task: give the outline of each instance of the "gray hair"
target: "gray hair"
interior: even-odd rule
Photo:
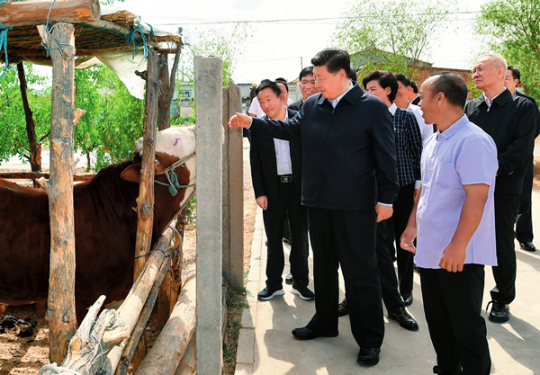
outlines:
[[[495,53],[490,53],[480,56],[478,60],[479,60],[485,57],[491,57],[493,60],[496,67],[503,67],[505,71],[508,69],[508,65],[505,59],[501,54]]]

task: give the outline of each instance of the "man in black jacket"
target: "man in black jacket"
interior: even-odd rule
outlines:
[[[476,87],[483,91],[483,95],[466,103],[464,111],[468,118],[491,136],[497,145],[499,166],[494,193],[497,260],[498,266],[492,268],[496,285],[491,291],[492,304],[489,319],[494,322],[504,322],[509,320],[509,304],[515,299],[516,259],[514,240],[514,225],[519,207],[524,178],[532,151],[536,128],[536,116],[534,106],[528,99],[514,95],[504,87],[504,79],[507,68],[506,60],[499,54],[490,54],[482,57],[475,63],[473,79]]]
[[[376,223],[392,216],[392,203],[398,189],[394,137],[391,117],[386,105],[379,99],[363,91],[360,87],[349,80],[350,56],[346,51],[337,49],[325,49],[317,54],[311,61],[314,66],[314,74],[320,93],[307,99],[299,113],[287,122],[253,118],[240,114],[233,116],[228,124],[232,127],[249,127],[254,133],[258,132],[282,139],[301,139],[303,155],[302,176],[302,204],[308,207],[310,235],[314,258],[314,279],[316,294],[316,313],[307,326],[294,329],[292,333],[297,339],[308,340],[320,337],[334,337],[338,335],[338,267],[341,266],[345,283],[352,333],[360,347],[357,362],[362,365],[374,365],[378,363],[384,332],[380,282],[375,249]]]
[[[302,94],[302,98],[294,103],[290,104],[288,108],[297,111],[299,111],[307,98],[319,92],[315,83],[315,79],[313,75],[313,66],[309,66],[302,69],[299,75],[299,86]]]
[[[533,242],[534,237],[532,219],[532,189],[534,177],[534,148],[528,161],[527,171],[524,179],[519,211],[516,222],[516,236],[522,250],[533,252],[537,250]],[[520,70],[509,65],[505,77],[505,87],[513,94],[527,98],[535,105],[536,113],[536,127],[535,138],[540,134],[540,115],[537,104],[535,99],[515,89],[520,82]]]
[[[282,286],[282,276],[284,265],[284,259],[282,239],[285,219],[288,213],[291,229],[291,270],[294,280],[291,292],[306,300],[314,300],[314,294],[307,286],[309,281],[308,274],[308,254],[309,248],[307,234],[307,209],[300,204],[301,186],[302,152],[301,143],[297,140],[287,141],[270,137],[261,133],[253,132],[250,152],[250,160],[253,185],[257,203],[263,210],[263,219],[268,240],[266,273],[267,277],[266,286],[258,295],[259,300],[269,300],[284,293]],[[262,108],[268,118],[285,121],[295,116],[296,112],[288,110],[285,106],[286,101],[277,82],[267,80],[263,80],[256,90],[257,97]]]

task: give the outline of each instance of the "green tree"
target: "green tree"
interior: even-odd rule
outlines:
[[[388,2],[382,2],[378,0],[360,0],[349,10],[343,15],[348,18],[337,26],[333,39],[336,45],[348,51],[353,57],[353,62],[361,65],[361,74],[380,69],[404,74],[413,79],[417,79],[419,68],[429,56],[431,44],[436,38],[449,14],[448,9],[449,1],[406,0],[392,0]],[[354,53],[362,52],[361,57],[354,62]]]
[[[476,32],[486,37],[492,50],[500,53],[507,59],[508,63],[520,69],[522,84],[526,93],[540,100],[540,0],[494,0],[482,6],[482,11],[477,20]]]

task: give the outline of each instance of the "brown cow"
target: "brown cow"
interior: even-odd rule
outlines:
[[[75,241],[76,249],[76,274],[75,297],[78,323],[85,316],[87,307],[91,306],[100,295],[106,295],[108,303],[125,298],[133,283],[133,268],[137,226],[137,214],[134,210],[139,191],[141,159],[138,153],[134,159],[104,168],[89,182],[74,186]],[[20,305],[47,301],[49,269],[50,239],[48,196],[44,190],[23,187],[0,179],[0,304]],[[156,141],[156,180],[168,184],[167,176],[160,173],[177,161],[195,153],[195,126],[179,128],[171,128],[158,133]],[[166,185],[155,184],[155,200],[152,242],[153,245],[194,189],[193,187],[177,189],[177,194],[173,196]],[[180,185],[190,185],[195,183],[195,156],[174,168]]]

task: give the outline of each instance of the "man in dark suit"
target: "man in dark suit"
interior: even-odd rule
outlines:
[[[314,300],[314,292],[308,289],[308,254],[309,248],[307,234],[307,209],[300,204],[301,186],[302,154],[301,143],[297,140],[287,141],[270,137],[261,133],[253,133],[250,154],[252,178],[257,203],[263,210],[263,219],[268,240],[266,273],[267,277],[266,286],[258,295],[259,300],[269,300],[284,293],[282,286],[282,276],[284,265],[284,259],[282,239],[285,219],[287,213],[290,221],[292,243],[290,261],[294,280],[291,292],[306,300]],[[277,83],[269,80],[263,80],[256,90],[257,97],[262,108],[268,118],[286,121],[297,113],[287,109],[284,104],[286,100]]]
[[[314,279],[316,294],[316,313],[307,326],[294,329],[292,333],[297,339],[308,340],[320,337],[334,337],[338,335],[338,267],[341,266],[346,289],[352,333],[360,347],[357,362],[362,365],[374,365],[378,363],[384,332],[381,292],[375,249],[376,223],[392,216],[392,203],[398,190],[394,137],[391,116],[385,104],[375,96],[365,93],[360,87],[349,80],[350,56],[346,51],[337,49],[325,49],[317,54],[311,61],[314,66],[314,76],[320,93],[307,99],[299,113],[287,122],[253,118],[240,114],[233,116],[228,124],[232,127],[249,127],[254,133],[258,132],[282,139],[301,139],[303,155],[302,176],[302,204],[308,207],[310,235],[314,259]]]
[[[481,128],[492,137],[497,146],[499,166],[496,179],[494,197],[497,263],[492,269],[496,285],[491,291],[491,310],[488,319],[493,322],[505,322],[509,320],[510,314],[509,304],[515,299],[516,293],[515,283],[517,272],[517,265],[514,239],[515,235],[514,226],[519,209],[524,177],[526,173],[529,159],[533,149],[536,130],[536,114],[533,103],[528,99],[514,95],[503,86],[507,67],[505,59],[500,54],[489,54],[481,57],[475,64],[473,79],[476,87],[484,92],[481,96],[466,103],[464,111],[469,120]]]
[[[525,175],[521,197],[520,206],[516,222],[516,236],[522,250],[533,252],[537,250],[533,242],[534,237],[532,219],[532,188],[534,177],[534,148],[528,162],[527,171]],[[511,93],[528,99],[534,104],[536,111],[536,126],[535,139],[540,133],[540,115],[536,101],[533,97],[524,94],[516,89],[520,82],[520,70],[509,65],[506,73],[504,82],[505,86]]]
[[[410,86],[406,89],[408,89],[408,99],[413,105],[417,105],[420,101],[419,90],[417,85],[414,81],[410,80]]]
[[[315,83],[315,79],[313,75],[313,66],[309,66],[302,69],[299,75],[299,86],[302,94],[302,98],[294,103],[290,104],[288,108],[297,111],[301,109],[306,99],[311,96],[319,92]]]

